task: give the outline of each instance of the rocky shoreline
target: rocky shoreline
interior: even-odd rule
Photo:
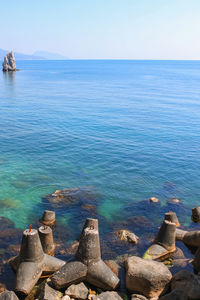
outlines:
[[[95,211],[94,203],[91,194],[86,190],[82,191],[78,189],[66,189],[54,193],[44,198],[53,203],[54,211],[46,210],[40,220],[34,224],[34,228],[40,227],[36,230],[31,227],[23,232],[15,228],[11,221],[1,216],[0,221],[1,232],[0,237],[4,250],[0,256],[0,264],[3,276],[0,276],[0,299],[24,299],[28,300],[37,299],[115,299],[160,299],[165,300],[172,299],[200,299],[200,288],[198,271],[200,271],[200,233],[198,223],[200,219],[199,208],[193,208],[192,213],[192,218],[195,223],[191,223],[191,228],[180,227],[182,213],[187,210],[177,198],[168,200],[166,208],[173,208],[163,214],[163,221],[156,234],[152,221],[156,213],[164,210],[157,199],[153,197],[136,205],[137,212],[139,217],[143,207],[149,210],[150,219],[140,218],[135,215],[134,220],[127,220],[118,224],[111,224],[112,234],[103,237],[98,233],[104,221],[100,220],[99,225],[96,217],[86,218],[85,224],[81,230],[78,240],[71,243],[67,248],[62,246],[62,240],[67,238],[66,228],[60,225],[56,221],[55,211],[67,203],[71,206],[79,204],[90,210]],[[10,270],[9,263],[15,272]],[[22,244],[18,245],[22,236]],[[7,288],[13,290],[8,292]]]

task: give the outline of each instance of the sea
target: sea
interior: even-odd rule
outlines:
[[[55,209],[58,223],[62,225],[70,235],[69,240],[73,241],[78,235],[86,217],[98,217],[101,235],[105,237],[113,227],[124,225],[126,221],[138,216],[137,223],[145,218],[144,223],[151,218],[151,225],[147,226],[150,233],[153,225],[159,226],[165,212],[172,208],[166,205],[169,198],[179,198],[183,209],[179,213],[183,226],[191,226],[191,209],[200,204],[200,61],[112,60],[33,61],[17,61],[17,66],[20,70],[13,73],[0,73],[0,216],[11,220],[15,229],[22,231],[41,218],[44,209]],[[66,204],[58,208],[52,207],[46,196],[62,189],[76,189],[89,192],[89,203],[83,196],[83,201],[76,204]],[[149,197],[157,197],[160,201],[158,211],[152,215],[148,202]],[[137,233],[142,236],[142,227]],[[131,231],[138,228],[135,224]]]

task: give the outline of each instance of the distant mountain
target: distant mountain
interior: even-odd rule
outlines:
[[[14,55],[17,61],[18,60],[40,60],[45,59],[45,58],[41,56],[31,55],[20,53],[14,51]],[[9,52],[11,51],[8,50],[0,49],[0,60],[3,60],[5,55]]]
[[[20,53],[14,51],[14,55],[17,61],[18,60],[65,60],[69,59],[69,58],[56,53],[54,53],[43,51],[37,51],[35,52],[31,55]],[[0,48],[0,61],[2,61],[3,60],[5,55],[13,49],[7,50],[5,50]]]
[[[70,58],[64,56],[57,53],[53,53],[45,51],[37,51],[33,53],[33,55],[38,56],[44,57],[45,59],[50,60],[65,60]]]

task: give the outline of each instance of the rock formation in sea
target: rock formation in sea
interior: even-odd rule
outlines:
[[[4,58],[3,65],[2,63],[3,69],[4,72],[11,71],[16,71],[16,66],[15,59],[13,51],[9,52]]]

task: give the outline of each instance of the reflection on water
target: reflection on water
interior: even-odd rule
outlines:
[[[3,72],[3,76],[5,83],[9,86],[15,86],[16,80],[16,72]]]

